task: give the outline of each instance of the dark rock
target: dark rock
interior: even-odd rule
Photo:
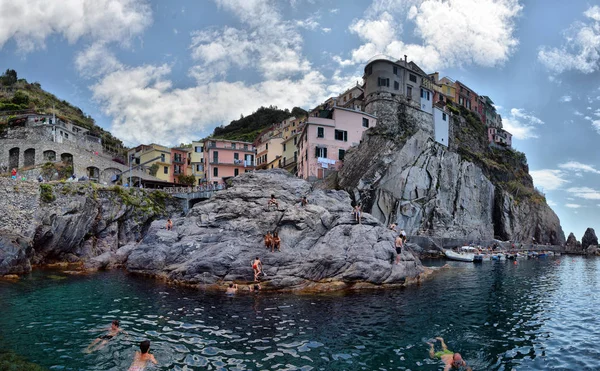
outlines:
[[[0,233],[0,276],[12,274],[23,274],[31,271],[30,259],[33,253],[31,241],[30,239],[14,233],[10,231],[2,230]]]
[[[593,228],[587,228],[581,241],[581,245],[584,250],[588,248],[588,246],[593,245],[598,245],[598,239]]]
[[[165,230],[165,221],[153,221],[146,236],[131,253],[127,261],[127,270],[192,284],[210,284],[225,281],[249,282],[253,280],[251,261],[257,256],[261,258],[266,276],[260,278],[266,288],[287,289],[337,289],[364,283],[375,285],[399,284],[424,272],[418,258],[408,251],[402,252],[400,265],[393,264],[396,255],[393,247],[394,235],[371,215],[365,214],[360,225],[354,222],[348,194],[343,191],[312,190],[309,182],[293,177],[281,169],[244,174],[233,179],[233,187],[215,194],[212,199],[195,205],[186,217],[175,218],[173,231]],[[277,231],[282,239],[281,252],[271,252],[264,248],[263,235],[268,231]],[[280,203],[279,210],[267,209],[267,202],[271,194],[275,195]],[[307,196],[309,204],[303,207],[298,203],[302,196]]]

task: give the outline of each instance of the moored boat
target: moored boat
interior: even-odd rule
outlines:
[[[445,255],[448,259],[453,260],[467,262],[473,262],[475,254],[474,253],[464,252],[457,252],[450,250],[447,249],[443,251]]]

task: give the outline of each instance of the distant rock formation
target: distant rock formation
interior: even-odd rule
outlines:
[[[250,283],[254,280],[251,262],[255,257],[261,257],[266,275],[259,277],[264,288],[290,290],[324,290],[401,285],[412,279],[418,279],[424,270],[418,258],[408,251],[402,252],[400,264],[394,264],[396,254],[393,247],[394,235],[374,217],[365,213],[360,225],[353,220],[350,196],[344,191],[313,190],[308,182],[294,177],[282,169],[243,174],[233,179],[231,188],[217,193],[210,200],[197,204],[185,217],[175,218],[173,231],[166,231],[164,220],[153,222],[144,238],[131,252],[126,263],[129,271],[164,278],[170,281],[192,284],[218,285],[227,282]],[[282,241],[281,252],[266,250],[262,237],[268,231],[277,231]],[[275,195],[279,203],[278,209],[266,207],[271,194]],[[302,196],[307,196],[309,204],[303,208],[299,203]]]
[[[581,246],[581,243],[577,240],[574,234],[574,233],[571,232],[568,237],[566,242],[566,246],[573,249],[582,247]]]
[[[587,228],[582,238],[581,243],[582,249],[586,249],[591,245],[598,245],[598,239],[593,228]]]

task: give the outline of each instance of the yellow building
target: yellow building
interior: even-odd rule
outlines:
[[[191,173],[196,179],[196,184],[201,184],[206,181],[205,170],[204,147],[204,141],[192,141],[191,163],[190,161],[191,169]]]
[[[171,162],[171,152],[170,148],[156,144],[151,144],[149,145],[143,145],[133,148],[128,151],[128,159],[133,167],[140,166],[146,173],[150,174],[150,169],[155,163],[158,167],[158,168],[154,176],[166,182],[170,182]]]
[[[299,139],[299,133],[295,133],[295,134],[283,140],[282,145],[282,157],[278,163],[278,167],[283,168],[295,175],[296,171],[296,166],[298,153],[297,142]]]

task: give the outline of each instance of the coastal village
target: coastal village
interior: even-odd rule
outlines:
[[[408,62],[406,57],[399,60],[387,57],[375,57],[365,65],[362,83],[357,83],[338,96],[330,98],[317,107],[311,109],[305,117],[289,117],[281,122],[270,123],[252,142],[222,139],[210,137],[200,140],[191,139],[189,144],[176,147],[170,147],[155,143],[142,144],[128,150],[124,159],[107,150],[99,137],[90,134],[89,130],[61,118],[60,112],[45,113],[33,112],[10,112],[10,126],[23,126],[29,132],[24,141],[0,142],[3,169],[31,169],[48,162],[63,162],[71,165],[74,176],[105,184],[118,184],[136,187],[157,188],[180,186],[223,186],[228,179],[254,170],[282,168],[299,177],[311,181],[325,178],[342,167],[346,152],[360,143],[364,132],[378,124],[377,106],[372,103],[379,99],[399,99],[423,115],[427,123],[425,128],[439,144],[449,146],[451,139],[451,122],[461,107],[474,113],[486,127],[489,146],[496,148],[512,148],[511,134],[502,128],[502,119],[490,97],[477,93],[462,82],[446,77],[440,78],[438,73],[426,73],[414,62]]]

